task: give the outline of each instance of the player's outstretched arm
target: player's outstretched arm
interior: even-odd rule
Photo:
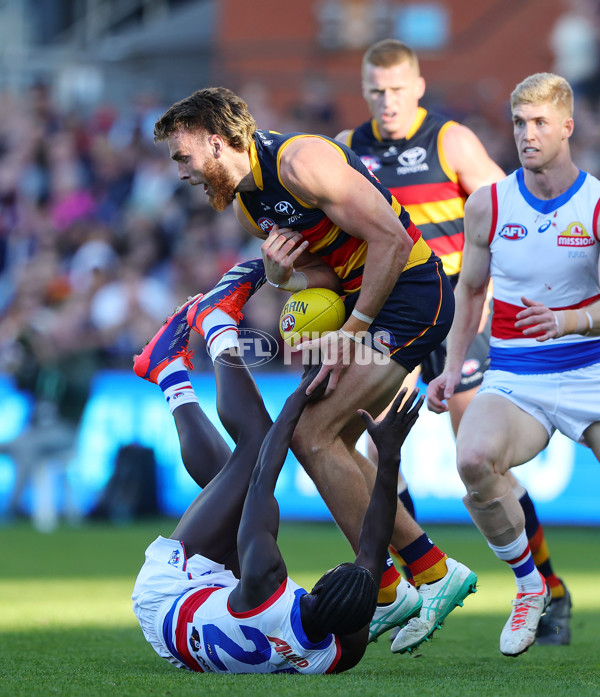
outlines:
[[[400,391],[383,420],[375,422],[367,412],[359,411],[377,448],[378,454],[378,468],[375,482],[368,507],[364,517],[359,542],[359,551],[354,562],[370,571],[378,587],[380,583],[386,555],[393,531],[397,504],[397,481],[401,446],[418,417],[418,413],[424,401],[424,396],[417,400],[418,390],[414,390],[404,404],[400,407],[407,391],[405,387]],[[363,656],[368,642],[368,624],[359,631],[353,634],[339,636],[342,653],[334,672],[342,672],[355,666]]]
[[[231,606],[236,611],[252,610],[265,601],[276,591],[287,576],[287,569],[277,544],[279,524],[279,507],[274,495],[275,486],[287,455],[292,435],[306,404],[319,398],[325,392],[325,384],[310,396],[306,394],[306,388],[314,379],[319,369],[319,365],[307,370],[296,390],[289,396],[283,408],[264,439],[250,483],[241,518],[237,540],[241,581],[230,597]]]
[[[374,421],[366,411],[358,410],[378,451],[378,465],[376,478],[369,504],[363,520],[356,563],[371,571],[378,585],[380,581],[387,551],[393,531],[397,504],[396,489],[401,447],[415,422],[424,400],[424,396],[418,397],[418,390],[414,389],[402,405],[407,392],[406,387],[399,392],[386,416],[379,422]]]

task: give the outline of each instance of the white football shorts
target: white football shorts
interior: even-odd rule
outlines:
[[[534,374],[520,374],[499,370],[487,370],[478,394],[494,394],[507,399],[539,421],[546,429],[550,437],[556,429],[574,441],[586,445],[583,433],[592,424],[600,420],[600,362],[582,368],[556,373]]]
[[[134,613],[138,619],[145,637],[159,655],[180,667],[185,667],[170,654],[166,647],[162,631],[164,618],[175,600],[187,591],[216,586],[228,587],[237,585],[238,579],[222,565],[200,555],[194,555],[188,559],[183,544],[179,541],[159,536],[146,550],[144,563],[137,577],[132,595]]]

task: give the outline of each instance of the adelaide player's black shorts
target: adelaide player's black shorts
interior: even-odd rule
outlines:
[[[365,342],[371,342],[372,347],[383,353],[387,353],[410,372],[424,361],[426,357],[442,343],[450,329],[454,314],[454,294],[452,286],[442,267],[442,261],[433,252],[426,262],[413,267],[402,273],[383,307],[375,318]],[[347,318],[351,313],[360,294],[357,293],[346,297],[345,301]]]

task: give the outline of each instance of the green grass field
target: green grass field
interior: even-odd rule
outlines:
[[[261,697],[270,692],[279,697],[303,696],[362,697],[373,695],[408,697],[479,697],[515,694],[520,697],[570,695],[579,697],[600,696],[600,531],[596,529],[547,529],[547,534],[556,572],[565,578],[573,595],[572,644],[566,647],[534,647],[518,659],[503,658],[498,649],[499,633],[508,615],[515,587],[508,569],[495,559],[474,527],[427,526],[427,531],[442,549],[470,566],[479,576],[479,591],[449,616],[443,628],[413,656],[391,654],[386,635],[369,647],[359,667],[339,676],[238,676],[200,675],[177,670],[158,657],[144,640],[131,610],[130,593],[146,547],[159,533],[169,535],[175,524],[165,519],[123,527],[92,525],[74,529],[65,527],[48,536],[34,532],[26,523],[0,529],[0,695],[8,697],[54,695],[116,696],[169,695],[181,697],[203,694]],[[309,588],[325,569],[351,557],[349,548],[333,524],[301,524],[283,524],[279,539],[292,577]]]

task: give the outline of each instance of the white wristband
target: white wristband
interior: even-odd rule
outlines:
[[[306,289],[308,286],[308,277],[302,272],[294,270],[288,280],[283,283],[279,284],[274,283],[267,278],[268,283],[276,288],[289,291],[294,292]]]
[[[356,343],[362,343],[361,339],[355,335],[351,334],[345,330],[340,328],[339,332],[345,337],[351,340]]]
[[[593,319],[590,313],[586,310],[584,310],[584,311],[589,323],[589,326],[587,331],[591,331],[593,328]]]
[[[352,311],[351,315],[363,322],[370,324],[374,321],[374,317],[371,317],[359,311],[355,308]]]

